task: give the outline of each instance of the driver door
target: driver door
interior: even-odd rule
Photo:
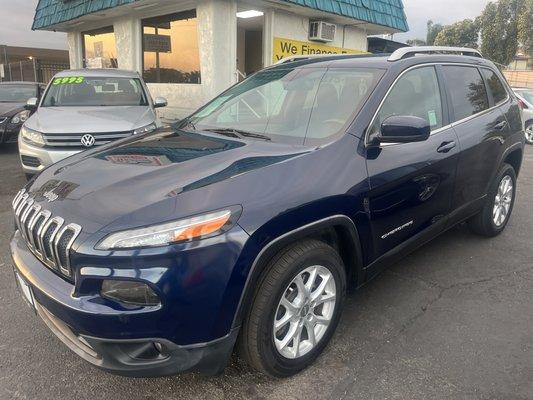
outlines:
[[[432,65],[417,67],[402,74],[391,89],[371,125],[369,138],[379,133],[381,124],[387,117],[394,115],[410,115],[426,119],[431,127],[431,134],[427,140],[421,142],[368,145],[366,159],[370,188],[369,205],[374,252],[374,259],[411,240],[415,242],[440,232],[450,211],[458,158],[458,141],[452,127],[445,127],[448,123],[445,98],[439,86],[439,80],[436,67]]]

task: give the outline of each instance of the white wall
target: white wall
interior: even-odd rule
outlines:
[[[279,10],[274,10],[272,28],[273,36],[301,41],[308,41],[309,18],[307,17]],[[364,30],[353,26],[336,24],[336,32],[334,41],[323,44],[325,45],[363,51],[367,51],[367,35]]]
[[[69,60],[71,69],[78,69],[83,67],[82,58],[82,41],[80,32],[67,32],[67,41],[69,52]]]

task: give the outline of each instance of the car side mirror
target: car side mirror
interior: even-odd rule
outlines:
[[[34,97],[33,97],[29,99],[28,99],[24,107],[27,110],[33,111],[37,109],[38,105],[38,98]]]
[[[401,143],[418,142],[427,140],[430,135],[431,130],[428,120],[414,116],[391,116],[386,118],[381,125],[380,133],[376,136],[375,140],[380,143]]]
[[[156,97],[154,100],[153,104],[154,108],[159,108],[167,106],[167,102],[166,98],[160,97]]]

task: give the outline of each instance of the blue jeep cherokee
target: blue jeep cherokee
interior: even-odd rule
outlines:
[[[234,349],[254,368],[274,376],[289,376],[311,364],[326,346],[337,326],[347,288],[360,287],[389,263],[464,220],[480,235],[495,236],[505,228],[512,210],[525,139],[518,102],[497,68],[473,50],[406,48],[387,56],[332,56],[290,60],[261,71],[229,89],[172,128],[139,135],[81,153],[48,167],[12,200],[17,228],[11,243],[16,278],[23,295],[48,326],[69,348],[91,363],[110,372],[134,376],[156,376],[194,370],[213,375],[223,370]]]

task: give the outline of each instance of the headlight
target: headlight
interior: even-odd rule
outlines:
[[[199,239],[216,235],[224,232],[230,229],[240,214],[240,210],[235,207],[233,211],[229,209],[209,213],[202,215],[147,227],[112,233],[97,244],[96,249],[105,250],[161,246],[173,243],[187,241],[194,239]]]
[[[41,133],[28,128],[23,125],[20,130],[20,134],[23,139],[28,142],[39,146],[44,146],[45,142],[42,134]]]
[[[16,124],[22,123],[26,121],[29,117],[30,115],[30,111],[28,110],[23,110],[12,117],[11,122],[11,123]]]
[[[156,127],[155,123],[153,123],[146,126],[139,128],[135,129],[133,132],[134,135],[139,134],[148,133],[156,129]]]
[[[137,281],[117,280],[104,280],[102,284],[100,294],[104,297],[123,303],[142,306],[155,306],[160,304],[160,300],[157,294],[153,290],[152,288],[145,283]]]

